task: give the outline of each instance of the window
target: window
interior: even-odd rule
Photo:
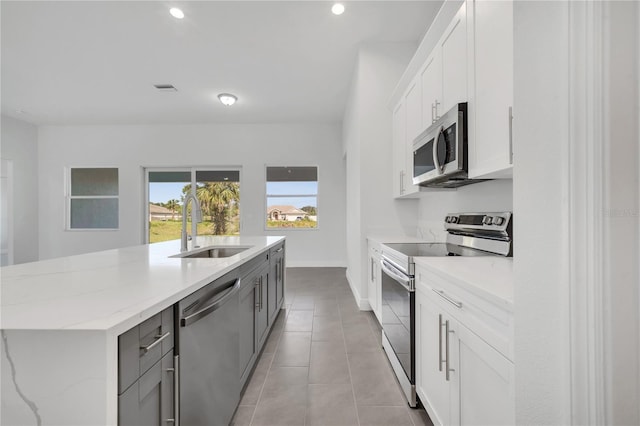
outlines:
[[[152,243],[176,239],[180,238],[182,219],[182,206],[185,195],[193,191],[201,204],[202,212],[202,222],[197,224],[197,235],[239,235],[240,229],[240,171],[236,169],[219,169],[189,168],[187,169],[147,169],[147,195],[148,217],[146,221],[147,225],[147,242]],[[187,216],[188,230],[192,230],[190,208]]]
[[[68,215],[67,228],[74,230],[118,229],[119,223],[119,203],[118,168],[70,168],[68,182]]]
[[[274,229],[293,228],[314,229],[318,227],[318,168],[314,166],[310,167],[279,167],[267,166],[266,171],[266,229]]]

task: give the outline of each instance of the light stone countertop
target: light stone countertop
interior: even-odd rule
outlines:
[[[513,292],[514,288],[513,267],[513,259],[500,256],[489,256],[485,257],[414,257],[416,267],[424,268],[452,283],[486,300],[503,307],[509,311],[513,311]]]
[[[210,237],[198,236],[197,241],[200,247],[215,245],[230,245],[252,247],[240,254],[225,258],[174,258],[168,257],[180,253],[180,240],[117,249],[35,262],[0,268],[0,296],[0,327],[5,330],[102,330],[117,335],[138,324],[214,280],[237,267],[256,255],[281,241],[285,237],[269,236]]]

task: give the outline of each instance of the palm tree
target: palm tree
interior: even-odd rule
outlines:
[[[214,226],[214,235],[225,235],[227,232],[227,226],[231,216],[232,208],[237,206],[239,202],[239,184],[236,182],[208,182],[196,189],[196,194],[204,211],[208,211]]]
[[[237,211],[240,195],[238,182],[224,182],[208,182],[197,186],[196,191],[196,196],[199,202],[204,215],[209,216],[213,226],[213,235],[226,235],[227,231],[227,226],[234,211]],[[189,184],[183,188],[183,193],[188,193],[191,189],[191,185]]]
[[[172,199],[165,203],[166,208],[170,209],[172,213],[172,220],[175,220],[175,213],[178,208],[180,205],[178,200]]]

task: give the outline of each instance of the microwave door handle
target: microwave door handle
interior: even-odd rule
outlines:
[[[443,174],[444,172],[444,165],[441,165],[438,156],[438,146],[440,142],[440,137],[444,132],[444,127],[441,127],[440,131],[438,133],[435,137],[433,145],[433,158],[436,169],[437,170],[439,175]],[[442,139],[445,140],[444,136]]]

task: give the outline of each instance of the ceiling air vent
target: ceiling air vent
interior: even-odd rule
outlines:
[[[173,86],[174,85],[169,84],[155,84],[154,87],[160,91],[165,92],[173,92],[178,90]]]

